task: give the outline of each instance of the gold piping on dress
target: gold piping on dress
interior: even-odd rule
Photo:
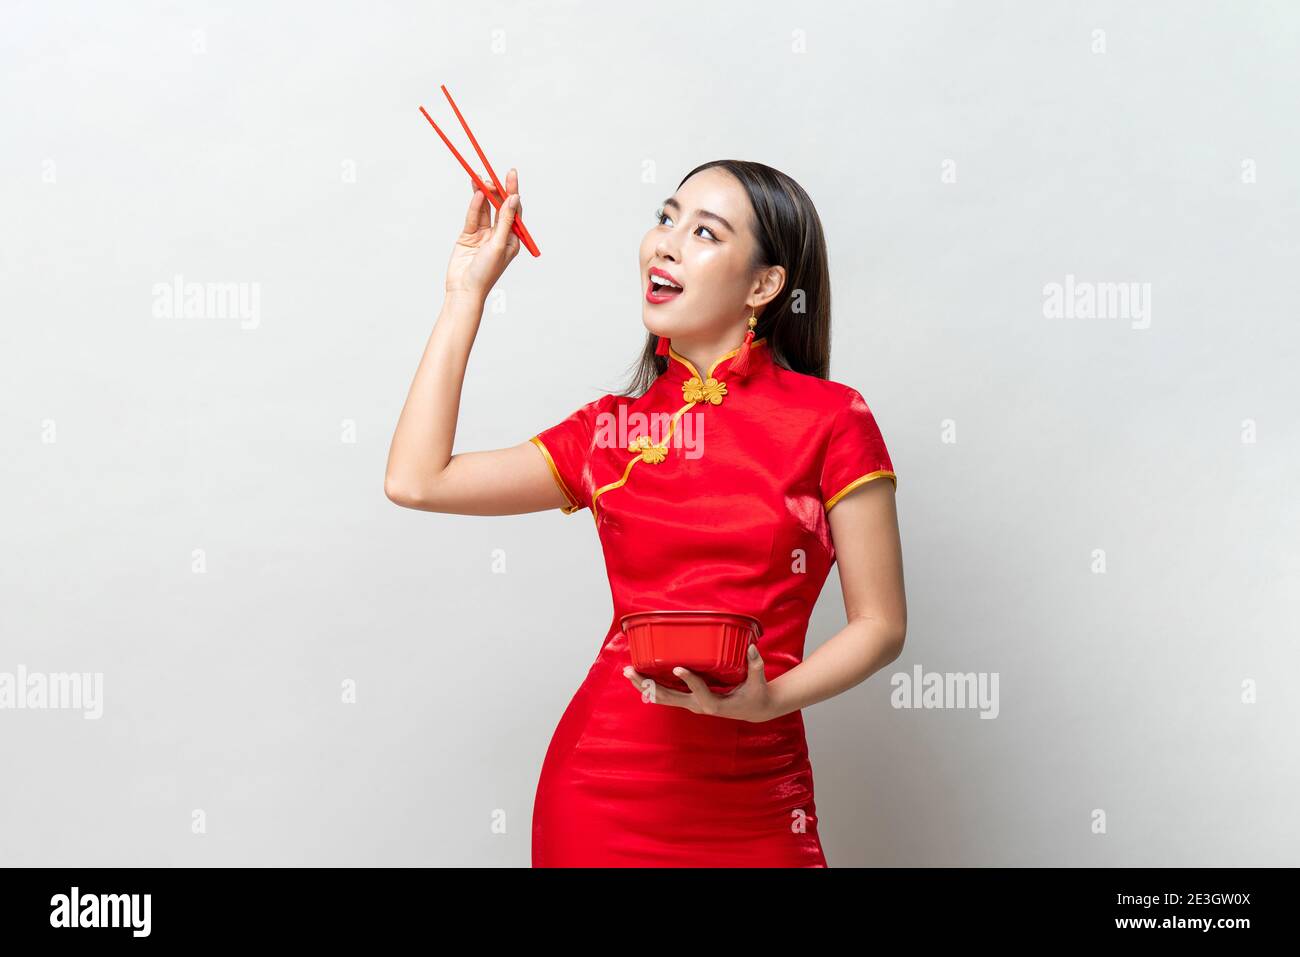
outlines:
[[[557,485],[562,492],[569,504],[561,507],[561,511],[567,515],[583,507],[580,502],[570,491],[566,485],[549,451],[539,436],[535,435],[529,440],[541,450]]]
[[[697,395],[674,413],[668,431],[658,448],[666,453],[668,443],[681,416],[699,401],[706,401],[718,405],[726,393],[726,384],[713,379],[713,373],[722,362],[738,354],[740,347],[731,350],[718,357],[711,365],[707,377],[702,377],[691,361],[678,353],[669,345],[669,356],[683,363],[693,373],[693,378],[682,384],[683,396]],[[597,500],[604,493],[623,486],[627,482],[632,467],[638,462],[648,460],[640,447],[628,449],[636,455],[630,460],[619,479],[595,490],[592,499],[592,515],[598,526]],[[750,341],[751,349],[766,343],[766,337]]]
[[[889,478],[896,489],[897,483],[895,472],[888,470],[877,470],[859,477],[851,482],[830,498],[825,505],[825,511],[829,511],[839,500],[859,486],[879,478]]]

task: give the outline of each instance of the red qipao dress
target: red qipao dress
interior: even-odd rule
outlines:
[[[826,514],[844,495],[877,478],[897,482],[883,438],[863,397],[850,386],[785,369],[774,361],[766,338],[751,342],[747,375],[729,374],[738,349],[725,354],[701,375],[689,360],[670,349],[667,369],[640,398],[605,394],[533,437],[567,500],[564,514],[590,508],[603,549],[614,614],[593,664],[558,723],[542,765],[532,814],[533,867],[688,866],[828,866],[819,840],[811,769],[801,710],[761,723],[694,713],[686,708],[646,701],[622,671],[631,659],[620,617],[634,612],[669,609],[726,611],[756,616],[764,627],[758,643],[769,682],[801,662],[810,615],[836,556]]]

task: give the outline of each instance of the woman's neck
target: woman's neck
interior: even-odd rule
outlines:
[[[707,376],[710,369],[723,355],[739,348],[743,342],[744,332],[729,331],[719,337],[709,340],[694,338],[687,340],[674,337],[670,341],[673,350],[690,361],[702,376]]]

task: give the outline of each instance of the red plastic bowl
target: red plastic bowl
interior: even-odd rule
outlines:
[[[632,665],[636,671],[676,690],[689,691],[689,686],[672,672],[673,667],[683,667],[701,677],[711,689],[734,686],[743,682],[747,673],[747,649],[762,633],[761,622],[752,616],[727,612],[700,610],[661,610],[635,613],[621,617],[620,625],[628,639]]]

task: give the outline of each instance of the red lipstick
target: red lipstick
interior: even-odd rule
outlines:
[[[680,282],[669,273],[658,267],[652,267],[648,274],[649,278],[646,294],[646,300],[653,304],[664,303],[679,296],[684,290]],[[653,276],[664,281],[656,282]]]

